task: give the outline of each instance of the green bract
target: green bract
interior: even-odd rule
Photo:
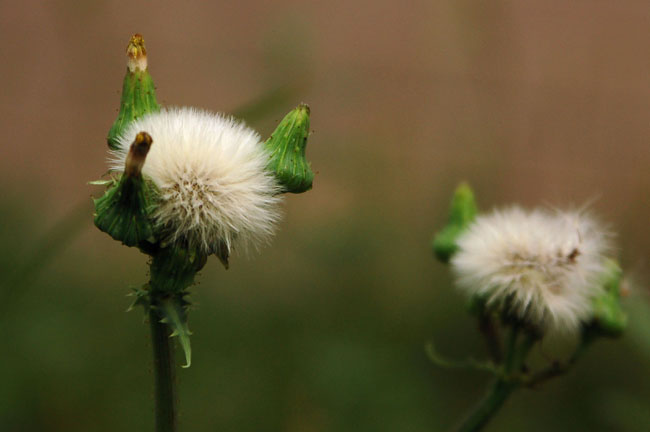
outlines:
[[[301,193],[311,189],[314,175],[305,157],[305,150],[309,133],[310,115],[310,108],[305,104],[301,104],[285,116],[271,136],[265,143],[270,155],[267,167],[274,173],[284,189],[283,192]]]
[[[432,247],[435,254],[438,259],[443,262],[448,262],[457,250],[456,240],[475,218],[477,213],[477,207],[474,195],[470,186],[466,183],[461,183],[456,189],[451,203],[447,225],[439,232],[435,236],[433,240]]]
[[[604,290],[602,294],[594,299],[593,306],[594,312],[593,325],[597,331],[605,336],[615,337],[622,335],[627,323],[627,317],[621,307],[620,300],[620,287],[623,275],[622,270],[616,261],[608,259],[606,264],[607,270],[603,273],[601,283]]]
[[[150,197],[155,187],[141,177],[128,177],[123,175],[102,197],[94,200],[95,206],[95,214],[94,223],[102,231],[108,234],[114,239],[119,241],[128,246],[136,246],[145,241],[154,242],[153,228],[150,217],[154,207],[151,203]]]

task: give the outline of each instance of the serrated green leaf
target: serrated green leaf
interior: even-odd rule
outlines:
[[[189,329],[187,322],[187,316],[185,302],[182,295],[162,299],[157,306],[159,313],[162,317],[160,321],[168,325],[172,331],[170,337],[177,337],[184,352],[186,363],[182,368],[188,368],[191,364],[191,352],[190,337],[192,333]]]
[[[131,304],[127,309],[127,313],[131,311],[137,306],[143,306],[146,315],[148,313],[151,305],[149,293],[149,288],[148,283],[141,288],[139,287],[133,287],[133,292],[126,295],[135,298]]]

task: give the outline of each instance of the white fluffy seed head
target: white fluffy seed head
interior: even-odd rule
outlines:
[[[574,334],[591,317],[593,297],[601,292],[597,279],[605,269],[604,258],[608,248],[608,234],[589,216],[580,211],[554,212],[545,210],[523,211],[518,206],[479,217],[458,240],[459,251],[455,254],[451,262],[459,287],[471,296],[477,295],[486,299],[488,305],[511,314],[546,333]]]
[[[268,156],[256,132],[231,118],[191,108],[169,108],[145,116],[133,122],[120,138],[118,148],[111,152],[110,164],[113,170],[122,172],[131,143],[138,132],[144,131],[151,135],[153,142],[141,172],[156,185],[159,192],[158,203],[154,217],[159,228],[168,235],[167,241],[182,241],[207,253],[215,252],[225,245],[230,253],[234,244],[257,246],[271,236],[279,216],[280,188],[272,174],[266,170]]]

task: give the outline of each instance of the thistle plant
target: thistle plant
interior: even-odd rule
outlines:
[[[156,416],[156,431],[175,431],[177,427],[175,381],[174,342],[178,341],[184,353],[186,368],[191,364],[190,330],[188,324],[189,292],[197,274],[205,265],[209,256],[215,255],[227,269],[233,251],[257,248],[269,241],[280,219],[281,193],[301,193],[311,188],[313,177],[309,164],[305,159],[305,148],[309,130],[309,107],[301,105],[289,113],[266,142],[253,130],[231,117],[194,108],[161,108],[157,103],[152,79],[148,71],[146,50],[142,36],[134,34],[127,48],[127,65],[119,114],[108,135],[110,178],[92,183],[107,186],[106,194],[95,200],[95,226],[128,247],[135,247],[150,257],[149,282],[135,290],[133,306],[143,306],[151,327],[154,358]]]
[[[601,337],[616,337],[622,334],[627,319],[620,305],[621,268],[612,257],[611,235],[591,216],[584,211],[555,211],[540,209],[528,211],[516,206],[479,215],[473,192],[466,183],[457,188],[452,202],[448,224],[433,239],[434,254],[450,266],[458,287],[468,298],[468,309],[477,318],[480,330],[486,341],[489,360],[482,362],[472,360],[457,362],[444,359],[429,344],[428,353],[433,362],[446,367],[468,366],[494,374],[494,380],[485,397],[456,430],[464,432],[481,430],[501,407],[515,389],[535,387],[568,371],[592,342]],[[577,341],[572,355],[563,361],[557,360],[533,371],[527,362],[531,350],[545,339],[571,338]]]

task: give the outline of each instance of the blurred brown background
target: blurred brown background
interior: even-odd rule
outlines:
[[[86,184],[106,171],[106,134],[116,114],[125,66],[125,47],[132,32],[144,34],[159,102],[237,113],[266,137],[286,112],[302,101],[312,106],[312,131],[307,152],[316,174],[312,192],[286,198],[286,217],[273,244],[255,256],[235,258],[228,273],[211,261],[194,290],[198,307],[191,315],[195,364],[179,373],[183,430],[256,431],[426,431],[447,429],[481,394],[487,378],[477,373],[441,371],[427,361],[422,346],[434,337],[442,349],[459,357],[478,350],[479,340],[444,267],[433,260],[429,248],[430,235],[444,223],[451,191],[463,178],[472,182],[483,209],[509,204],[568,206],[587,204],[618,233],[621,263],[630,273],[630,330],[622,342],[600,343],[571,375],[539,390],[516,395],[488,430],[650,430],[650,317],[646,297],[650,171],[650,55],[650,4],[646,1],[448,1],[211,2],[35,1],[0,3],[0,131],[0,236],[3,279],[0,324],[4,337],[0,360],[0,431],[150,430],[153,426],[149,346],[139,310],[124,315],[129,287],[145,282],[146,260],[135,251],[122,248],[92,226],[90,195],[102,192]]]

